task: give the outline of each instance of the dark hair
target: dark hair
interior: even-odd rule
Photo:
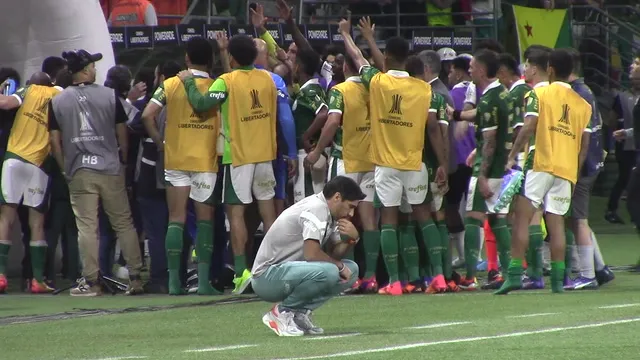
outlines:
[[[410,76],[414,77],[421,76],[425,74],[425,68],[424,70],[425,65],[419,56],[412,55],[407,58],[405,66],[405,70],[409,73]]]
[[[550,53],[549,58],[548,66],[554,69],[556,79],[567,79],[571,74],[573,70],[573,64],[572,55],[565,49],[555,49]]]
[[[170,60],[159,64],[158,67],[158,73],[163,76],[167,79],[176,76],[183,68],[180,64],[174,61]]]
[[[483,64],[486,68],[486,76],[489,78],[495,78],[497,74],[499,67],[499,61],[498,54],[494,51],[483,49],[474,54],[474,60]]]
[[[528,59],[531,52],[536,51],[543,51],[549,53],[553,50],[547,46],[534,44],[530,46],[524,51],[523,56],[524,59]]]
[[[347,65],[349,69],[355,73],[357,73],[359,70],[353,58],[347,54],[344,54],[344,60]]]
[[[455,69],[463,71],[466,73],[469,73],[470,59],[470,58],[462,56],[458,56],[451,61],[451,66]]]
[[[409,56],[410,48],[408,41],[402,37],[395,36],[390,38],[386,41],[385,48],[385,54],[393,59],[396,63],[405,63]],[[381,65],[375,64],[379,67]]]
[[[540,49],[536,50],[530,51],[526,59],[529,64],[534,65],[544,71],[546,71],[548,66],[550,52]]]
[[[325,61],[329,55],[336,56],[339,54],[345,54],[345,51],[346,52],[342,46],[335,44],[331,44],[326,47],[321,60]]]
[[[111,88],[117,91],[121,95],[125,94],[130,91],[131,86],[131,82],[132,78],[130,70],[124,65],[116,65],[108,70],[104,86]]]
[[[359,185],[355,181],[350,178],[343,176],[337,176],[328,182],[327,182],[323,190],[323,194],[326,199],[333,197],[336,193],[340,193],[342,197],[343,201],[354,201],[363,200],[366,196],[361,190]]]
[[[17,85],[18,87],[21,83],[21,79],[20,75],[17,70],[13,69],[14,68],[2,67],[4,68],[0,68],[0,83],[10,78],[16,81]]]
[[[504,47],[502,44],[495,40],[491,39],[485,39],[477,42],[475,47],[475,51],[478,52],[482,50],[490,50],[497,53],[504,53],[505,51]]]
[[[134,84],[142,82],[147,86],[146,95],[148,97],[152,96],[154,89],[154,84],[155,76],[154,72],[150,69],[140,69],[138,73],[134,76]]]
[[[422,50],[418,55],[418,56],[424,65],[430,68],[432,73],[437,74],[441,72],[442,65],[440,57],[436,51],[430,50]]]
[[[501,53],[503,54],[499,54],[499,62],[500,66],[504,66],[505,67],[514,75],[520,76],[520,71],[518,62],[516,60],[511,54],[507,53]]]
[[[211,64],[212,60],[213,49],[211,44],[207,40],[200,36],[190,38],[187,42],[186,47],[186,52],[190,62],[194,65],[201,66],[208,66]]]
[[[581,56],[580,52],[575,49],[571,48],[566,48],[563,50],[565,50],[571,55],[573,64],[573,69],[572,73],[575,74],[580,74],[581,70]]]
[[[257,48],[252,38],[246,35],[234,35],[229,41],[228,46],[228,50],[231,57],[241,66],[249,66],[253,64],[258,54]]]
[[[63,88],[67,88],[69,86],[73,84],[73,80],[71,72],[64,68],[59,70],[55,77],[55,85]]]
[[[296,62],[300,65],[302,70],[305,75],[310,76],[314,76],[318,72],[320,65],[320,59],[317,53],[313,50],[304,46],[303,48],[299,48],[296,57]]]
[[[54,56],[46,57],[43,62],[41,67],[41,71],[46,73],[53,79],[56,77],[59,71],[67,66],[67,62],[63,58]]]

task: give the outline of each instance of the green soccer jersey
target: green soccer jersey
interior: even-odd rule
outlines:
[[[513,104],[513,117],[511,123],[511,127],[515,129],[523,125],[524,123],[525,104],[524,102],[525,96],[532,88],[522,80],[515,82],[509,92],[511,100]]]
[[[344,109],[344,101],[342,92],[333,87],[329,92],[328,101],[329,101],[328,108],[329,113],[336,112],[342,114]],[[343,131],[341,125],[337,130],[334,139],[331,154],[331,156],[337,158],[342,159],[342,147]]]
[[[524,116],[539,116],[539,100],[534,90],[530,90],[525,96],[525,112]],[[525,162],[523,171],[531,170],[533,167],[533,162],[535,150],[535,132],[531,137],[528,143],[528,148],[524,151],[528,151],[527,156]]]
[[[492,160],[486,174],[488,178],[497,179],[502,178],[505,172],[505,167],[509,151],[509,146],[511,139],[508,138],[510,133],[510,120],[512,112],[512,103],[508,100],[509,95],[508,91],[497,81],[488,86],[484,91],[481,97],[477,109],[476,122],[476,158],[473,169],[473,176],[479,176],[482,162],[484,157],[483,148],[485,144],[484,133],[488,131],[496,131],[495,138],[495,148]]]
[[[313,122],[316,116],[322,109],[328,105],[325,102],[325,94],[324,90],[319,83],[317,79],[312,79],[303,85],[300,90],[296,95],[293,102],[292,109],[296,130],[296,138],[299,149],[303,149],[302,137],[305,132]],[[312,142],[317,142],[319,135],[319,133],[312,138]]]
[[[435,113],[438,124],[444,124],[449,125],[446,110],[446,101],[444,97],[436,92],[432,92],[432,98],[429,113]],[[438,160],[435,152],[429,140],[428,134],[425,134],[425,143],[423,153],[423,160],[429,171],[431,176],[439,166]]]

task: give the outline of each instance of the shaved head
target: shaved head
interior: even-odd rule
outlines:
[[[266,42],[263,40],[255,37],[254,42],[258,50],[258,52],[259,56],[264,53],[266,53],[268,52],[268,48]]]
[[[34,85],[39,85],[48,86],[52,85],[51,79],[49,75],[47,73],[43,72],[35,72],[31,77],[29,81],[29,84]]]
[[[266,68],[268,67],[268,47],[265,41],[261,39],[257,38],[253,39],[253,41],[256,46],[258,54],[255,61],[255,65],[257,65]]]

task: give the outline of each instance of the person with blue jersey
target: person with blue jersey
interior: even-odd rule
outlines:
[[[571,201],[570,228],[573,232],[580,260],[580,276],[563,286],[567,290],[593,289],[614,279],[614,275],[605,264],[599,249],[596,238],[588,223],[589,204],[591,192],[599,173],[603,167],[605,156],[602,143],[602,122],[595,96],[591,90],[578,75],[580,71],[580,53],[573,49],[568,49],[572,56],[573,63],[573,72],[569,80],[573,90],[592,106],[592,114],[589,125],[592,131],[587,156],[575,187]],[[572,238],[567,236],[567,258],[571,258]],[[571,266],[566,267],[567,274],[571,272]]]
[[[286,197],[286,186],[288,178],[294,176],[297,168],[297,149],[295,135],[295,125],[289,101],[289,96],[285,82],[279,75],[269,71],[278,91],[277,114],[278,124],[277,128],[278,156],[274,163],[274,172],[276,179],[276,189],[275,199],[276,211],[278,215],[284,210],[284,204]],[[253,39],[259,52],[254,64],[256,68],[268,70],[268,48],[266,42],[261,39]]]

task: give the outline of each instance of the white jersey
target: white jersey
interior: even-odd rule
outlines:
[[[476,104],[476,87],[475,83],[471,82],[468,85],[465,95],[465,99],[464,101],[465,105],[467,103],[472,104],[475,108]]]
[[[254,278],[260,276],[269,266],[292,261],[304,261],[303,246],[305,240],[312,239],[318,240],[323,248],[327,243],[340,241],[340,235],[337,229],[337,224],[331,216],[324,194],[320,193],[307,197],[288,208],[278,217],[263,239],[254,261],[252,272]]]

